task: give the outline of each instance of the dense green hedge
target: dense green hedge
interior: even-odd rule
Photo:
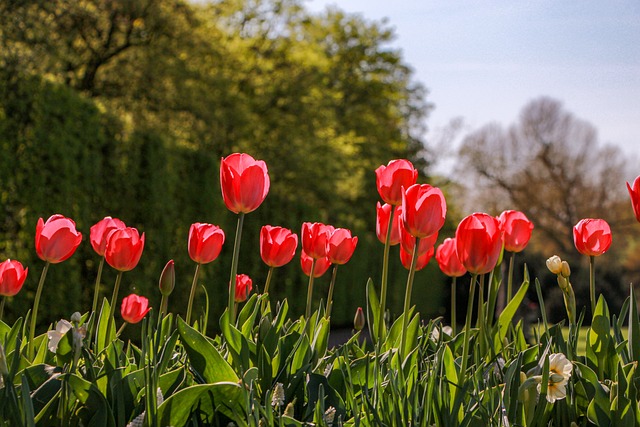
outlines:
[[[98,260],[88,241],[90,226],[106,215],[115,216],[146,233],[146,247],[139,267],[124,276],[122,295],[133,292],[148,294],[154,306],[158,304],[157,277],[168,259],[175,258],[178,283],[170,304],[174,311],[184,313],[194,265],[187,256],[186,243],[190,224],[198,221],[219,224],[227,233],[227,241],[219,260],[203,268],[201,281],[208,289],[212,315],[217,317],[224,306],[236,217],[225,209],[221,199],[218,180],[219,159],[208,150],[177,146],[151,129],[124,123],[91,100],[64,86],[52,84],[36,77],[22,78],[13,77],[0,79],[0,142],[3,155],[0,159],[0,257],[20,260],[30,269],[24,290],[7,304],[5,318],[11,319],[23,314],[31,306],[43,262],[36,257],[33,240],[37,218],[59,213],[73,218],[84,237],[81,247],[71,259],[50,269],[43,295],[42,319],[68,318],[73,311],[89,309]],[[297,176],[286,182],[274,170],[270,195],[258,211],[248,215],[243,236],[239,272],[250,274],[258,288],[263,285],[267,270],[259,258],[258,237],[260,226],[267,223],[286,226],[298,232],[303,221],[324,221],[352,229],[360,238],[359,246],[351,262],[339,269],[334,312],[334,324],[350,324],[355,308],[365,303],[364,285],[367,277],[379,277],[382,248],[374,234],[376,190],[371,170],[370,206],[355,208],[336,191],[323,212],[291,196],[293,183],[306,178]],[[295,314],[303,312],[306,281],[296,260],[276,272],[272,288],[276,299],[287,297]],[[441,304],[440,278],[431,266],[417,276],[415,298],[419,311],[436,314]],[[390,305],[393,314],[400,311],[406,274],[397,261],[392,266]],[[103,276],[103,295],[110,293],[115,274],[107,268]],[[327,292],[329,274],[316,286],[318,299]],[[344,210],[329,217],[326,212],[341,204]],[[204,298],[199,298],[195,310],[204,310]],[[259,150],[252,155],[269,161]],[[368,217],[359,219],[360,212],[367,212]]]

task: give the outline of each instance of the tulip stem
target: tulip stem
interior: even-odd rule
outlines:
[[[595,256],[589,256],[590,268],[590,293],[591,305],[592,319],[595,314],[596,303],[595,292]]]
[[[110,311],[109,316],[107,320],[107,328],[105,338],[105,347],[107,347],[109,343],[110,335],[112,328],[112,326],[115,322],[114,315],[115,317],[115,306],[117,302],[117,298],[120,285],[123,273],[123,271],[118,271],[113,291],[112,298],[110,304]]]
[[[128,322],[124,322],[118,330],[116,334],[117,337],[119,337],[125,328],[127,326]]]
[[[42,271],[37,290],[34,302],[33,310],[31,316],[30,332],[27,350],[27,355],[29,360],[33,359],[33,343],[35,336],[35,332],[37,319],[37,315],[39,304],[44,282],[49,268],[50,263],[47,261]]]
[[[186,316],[186,323],[190,325],[191,316],[192,310],[192,306],[195,295],[201,264],[197,262],[192,283],[188,304]]]
[[[383,259],[381,288],[380,305],[377,336],[380,341],[383,341],[386,329],[384,320],[385,316],[388,281],[388,271],[389,263],[390,241],[391,239],[393,222],[396,206],[392,206],[389,218],[384,249]]]
[[[269,292],[269,288],[272,276],[274,269],[274,267],[270,267],[266,280],[266,281],[263,293],[266,294]]]
[[[507,294],[505,306],[508,305],[511,300],[512,296],[512,283],[514,264],[515,253],[513,251],[510,258],[507,282]]]
[[[105,260],[104,256],[103,256],[100,261],[98,268],[98,271],[94,289],[94,295],[93,300],[92,309],[91,313],[95,315],[97,309],[99,294],[99,290],[102,273]]]
[[[456,336],[456,325],[457,321],[456,317],[456,283],[457,277],[454,276],[452,279],[451,286],[451,320],[452,336]]]
[[[159,321],[167,314],[168,306],[168,295],[163,294],[161,300],[159,316]]]
[[[309,277],[308,289],[305,314],[305,319],[308,321],[311,315],[311,304],[313,291],[314,275],[316,263],[316,259],[313,257],[312,262],[311,269]]]
[[[2,300],[0,302],[0,322],[2,319],[4,310],[5,302],[7,297],[5,296],[3,296]]]
[[[465,334],[463,342],[463,352],[461,362],[461,369],[459,379],[459,384],[456,393],[458,397],[463,391],[464,384],[466,380],[467,361],[469,353],[470,334],[474,295],[475,293],[475,286],[477,278],[477,274],[472,274],[470,288],[464,331]]]
[[[413,250],[412,259],[406,286],[403,313],[403,326],[401,334],[401,343],[399,351],[401,356],[401,361],[406,357],[405,350],[407,330],[409,322],[409,314],[412,290],[418,255],[418,250],[420,238],[416,238]]]
[[[333,270],[329,290],[327,302],[327,307],[325,315],[325,318],[329,320],[331,312],[332,308],[333,298],[334,287],[336,279],[337,274],[338,264],[335,264]]]
[[[235,325],[236,316],[235,303],[236,283],[236,279],[240,246],[243,225],[245,213],[241,211],[238,216],[233,255],[231,269],[229,284],[229,293],[228,308],[230,316],[230,323]]]

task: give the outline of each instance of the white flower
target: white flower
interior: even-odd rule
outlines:
[[[332,426],[334,421],[336,410],[333,406],[330,406],[325,412],[323,417],[326,424],[330,427]]]
[[[566,397],[566,386],[571,375],[573,366],[571,362],[567,359],[565,355],[561,353],[554,353],[549,356],[549,377],[546,398],[549,403],[553,403]],[[541,391],[541,384],[538,384],[537,389],[539,394]]]
[[[61,338],[72,328],[72,324],[66,320],[62,319],[56,325],[56,329],[52,331],[48,331],[47,334],[49,340],[48,347],[50,351],[55,353],[57,349],[58,344]]]
[[[271,402],[272,406],[280,406],[284,404],[285,399],[285,395],[284,391],[283,384],[279,382],[277,382],[274,388],[272,396],[272,400]]]
[[[562,270],[562,261],[560,257],[556,255],[554,255],[546,260],[546,264],[548,269],[554,274],[561,274]]]
[[[549,356],[549,366],[550,374],[557,374],[563,376],[565,380],[569,379],[572,373],[573,364],[567,359],[565,355],[561,353],[554,353]]]

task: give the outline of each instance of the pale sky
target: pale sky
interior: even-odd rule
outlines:
[[[463,117],[468,129],[472,130],[495,120],[506,127],[517,119],[520,110],[527,102],[540,96],[548,96],[562,101],[566,110],[591,123],[598,129],[600,142],[619,145],[626,152],[635,156],[640,155],[640,0],[535,0],[529,1],[503,0],[307,0],[303,3],[312,11],[321,11],[328,5],[334,5],[347,12],[360,14],[370,21],[388,18],[388,25],[394,28],[397,38],[391,46],[402,49],[404,61],[415,69],[415,79],[423,83],[429,91],[428,100],[436,105],[427,122],[432,137],[454,117]]]

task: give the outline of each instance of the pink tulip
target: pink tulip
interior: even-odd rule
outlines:
[[[265,199],[268,193],[270,186],[270,181],[266,164],[261,160],[255,160],[252,156],[242,153],[235,153],[221,159],[220,174],[221,189],[224,202],[227,208],[234,213],[248,213],[253,211],[259,207]]]
[[[54,214],[45,223],[41,217],[38,221],[36,228],[35,243],[37,255],[43,260],[53,264],[59,263],[66,260],[74,254],[82,239],[82,234],[76,230],[76,226],[74,221],[59,214]]]

